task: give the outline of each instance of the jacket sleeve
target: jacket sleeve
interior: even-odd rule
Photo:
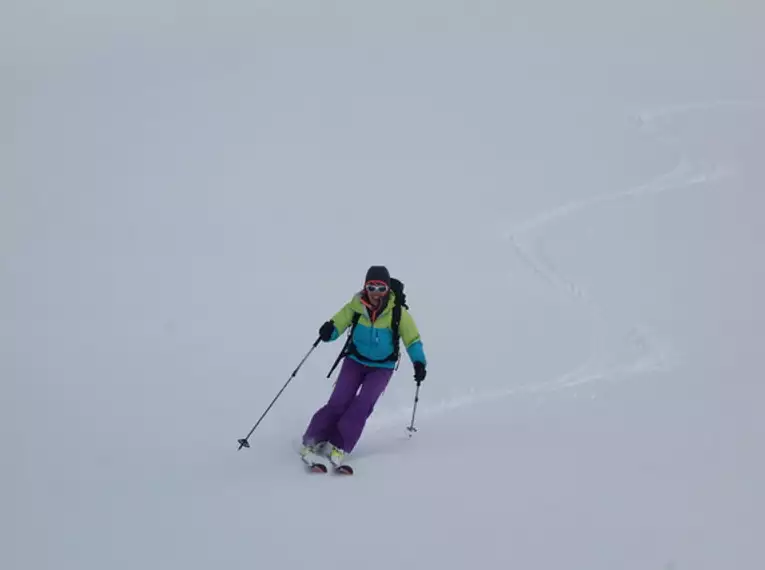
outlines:
[[[353,299],[347,303],[336,313],[331,317],[331,321],[334,323],[335,329],[330,340],[333,341],[337,339],[351,325],[355,312],[352,307]]]
[[[421,362],[426,365],[427,364],[423,346],[419,331],[415,322],[408,310],[402,308],[401,320],[399,328],[400,335],[412,363]]]

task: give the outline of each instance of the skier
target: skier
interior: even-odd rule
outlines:
[[[372,413],[376,403],[386,388],[399,358],[399,334],[414,368],[414,379],[419,386],[426,376],[426,360],[418,329],[412,317],[404,306],[400,306],[400,324],[395,326],[396,304],[406,303],[391,289],[391,276],[385,266],[372,266],[367,271],[363,290],[355,294],[349,302],[319,329],[319,337],[324,342],[334,341],[357,320],[350,337],[339,376],[327,403],[314,414],[303,436],[301,454],[304,460],[311,454],[327,455],[335,467],[341,466],[346,455],[352,451],[360,438],[367,420]]]

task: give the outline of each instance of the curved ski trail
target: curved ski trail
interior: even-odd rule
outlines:
[[[609,320],[603,310],[584,288],[565,275],[549,260],[536,251],[534,236],[555,223],[608,203],[686,189],[734,175],[733,169],[711,163],[694,160],[682,143],[681,139],[671,133],[667,123],[678,115],[712,110],[725,107],[761,109],[765,108],[765,102],[739,101],[719,101],[663,107],[644,111],[633,117],[637,128],[678,154],[678,161],[672,169],[644,183],[616,192],[605,193],[562,204],[519,223],[502,236],[509,242],[514,252],[536,276],[587,309],[591,325],[592,350],[582,365],[548,381],[530,383],[491,391],[471,390],[469,394],[418,407],[417,418],[443,413],[463,407],[514,395],[552,392],[597,382],[612,381],[656,371],[666,371],[679,363],[678,354],[670,344],[665,342],[649,327],[643,324],[627,326],[620,343],[633,356],[627,359],[618,357],[622,350],[609,349]],[[380,430],[406,420],[411,413],[411,408],[369,420],[373,430]]]

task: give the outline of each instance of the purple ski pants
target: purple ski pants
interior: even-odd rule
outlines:
[[[392,369],[365,366],[350,358],[345,357],[338,379],[327,403],[314,414],[303,437],[303,442],[307,444],[327,441],[348,453],[352,451],[360,438],[367,420],[373,411],[377,401],[384,391],[393,373]]]

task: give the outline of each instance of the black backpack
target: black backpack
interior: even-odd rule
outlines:
[[[400,335],[399,331],[402,311],[402,307],[410,309],[406,302],[406,296],[403,282],[395,278],[391,278],[391,289],[395,295],[395,300],[392,311],[392,319],[391,326],[393,337],[393,352],[384,359],[375,361],[376,362],[386,362],[390,361],[397,362],[400,357]],[[355,312],[347,337],[346,342],[331,369],[327,377],[329,378],[341,360],[348,355],[352,354],[360,356],[352,342],[353,333],[361,315]]]

